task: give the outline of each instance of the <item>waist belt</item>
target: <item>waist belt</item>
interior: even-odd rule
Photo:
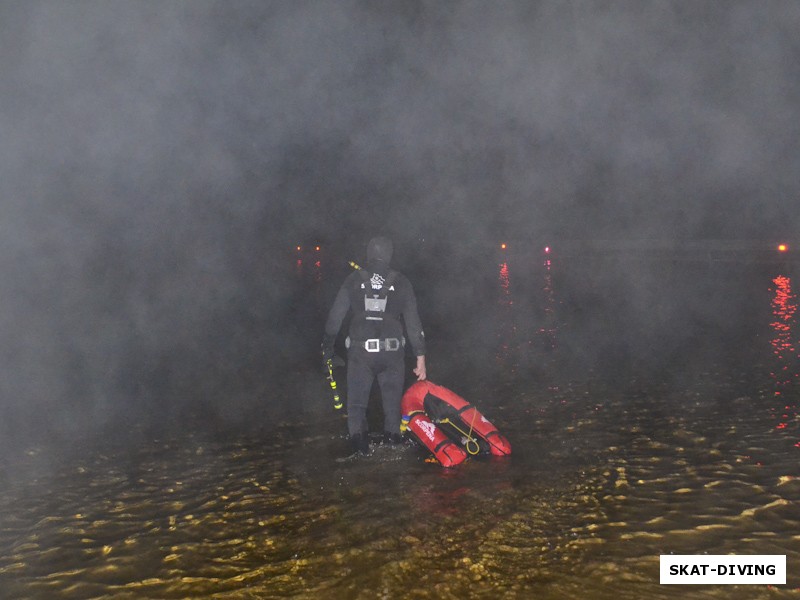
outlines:
[[[346,340],[346,347],[350,348],[352,344],[355,347],[362,347],[368,352],[391,351],[398,351],[404,344],[405,340],[397,338],[389,338],[383,339],[375,338],[364,340],[352,340],[348,337]]]

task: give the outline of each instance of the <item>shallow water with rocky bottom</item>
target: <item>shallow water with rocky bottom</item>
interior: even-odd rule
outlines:
[[[685,586],[659,586],[659,554],[787,554],[787,587],[705,586],[690,591],[709,598],[799,597],[800,578],[791,567],[800,563],[800,478],[797,474],[798,420],[781,430],[759,397],[710,399],[701,391],[669,397],[638,393],[625,396],[597,386],[590,389],[558,388],[539,398],[521,391],[491,412],[492,418],[514,443],[514,455],[503,459],[480,457],[452,471],[426,461],[421,448],[376,446],[372,456],[335,461],[348,451],[337,421],[287,423],[268,432],[213,439],[189,433],[153,442],[137,451],[112,446],[63,462],[48,456],[48,473],[5,488],[1,496],[0,587],[5,598],[226,598],[319,597],[342,598],[455,597],[636,598],[687,598]],[[33,449],[32,465],[42,458]]]
[[[762,291],[764,306],[746,340],[747,360],[727,360],[727,352],[709,352],[689,370],[673,356],[669,370],[626,368],[612,374],[597,360],[580,373],[552,339],[569,340],[570,312],[560,304],[551,329],[523,327],[528,318],[514,311],[526,303],[494,305],[494,334],[483,355],[477,349],[451,351],[431,340],[431,377],[472,401],[511,440],[514,454],[506,458],[477,457],[454,469],[441,469],[418,445],[374,446],[371,457],[349,457],[343,415],[332,408],[320,373],[300,366],[274,394],[296,394],[291,405],[264,424],[246,427],[189,423],[183,431],[155,435],[132,427],[124,435],[74,444],[66,450],[39,444],[4,460],[0,493],[0,598],[19,599],[450,598],[630,599],[653,598],[800,598],[800,422],[795,381],[793,293],[776,303],[778,285],[769,280]],[[670,586],[658,584],[660,554],[786,554],[787,584],[778,586]],[[477,374],[472,366],[482,361],[487,368]],[[266,405],[286,398],[264,398]]]

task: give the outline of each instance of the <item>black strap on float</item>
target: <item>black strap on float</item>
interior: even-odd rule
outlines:
[[[466,438],[466,448],[468,453],[472,455],[477,455],[480,450],[477,440],[472,436],[474,421],[477,415],[477,409],[474,415],[468,432],[464,431],[460,428],[448,418],[435,420],[434,422],[442,424],[449,424]],[[445,439],[440,442],[433,450],[434,454],[438,453],[440,449],[450,443],[455,443],[449,437],[445,436]],[[421,414],[428,416],[424,410],[416,410],[408,413],[409,421],[416,414]],[[457,416],[461,417],[462,413],[474,407],[468,404],[456,412]],[[486,438],[499,433],[496,431],[489,434]]]
[[[434,454],[438,452],[441,448],[449,443],[451,444],[454,442],[451,440],[446,436],[445,435],[445,439],[438,444],[433,450]]]
[[[495,437],[496,436],[500,436],[500,432],[496,430],[489,433],[485,436],[486,441],[493,447],[499,449],[497,450],[503,451],[503,449],[499,446],[494,443],[491,438]]]
[[[466,441],[464,443],[467,452],[472,455],[477,455],[480,451],[480,446],[478,442],[472,435],[474,425],[474,421],[479,411],[476,410],[472,418],[468,432],[463,430],[455,423],[448,418],[442,419],[438,422],[448,424],[461,434],[465,436]],[[463,423],[462,413],[474,407],[468,404],[468,405],[458,410],[456,414]]]
[[[456,415],[461,416],[462,413],[470,409],[474,408],[471,404],[467,404],[467,405],[463,407],[456,412]]]

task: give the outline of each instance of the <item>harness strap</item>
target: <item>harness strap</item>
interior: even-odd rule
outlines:
[[[364,309],[363,318],[372,325],[370,330],[376,338],[385,337],[384,318],[392,322],[399,321],[398,316],[386,311],[391,290],[398,275],[398,271],[390,271],[384,279],[381,275],[381,288],[373,289],[372,282],[375,275],[364,269],[358,271],[362,280],[361,290],[364,294]]]
[[[385,292],[388,294],[390,288],[394,283],[396,279],[398,271],[390,271],[385,280],[380,290],[381,292]],[[371,281],[371,276],[369,271],[365,269],[361,269],[358,271],[364,283],[367,283]]]

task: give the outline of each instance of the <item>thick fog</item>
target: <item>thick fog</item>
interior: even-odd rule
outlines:
[[[3,339],[0,437],[14,441],[41,434],[65,437],[98,429],[111,420],[152,415],[169,424],[185,407],[252,415],[274,382],[264,376],[319,342],[302,338],[292,326],[291,247],[299,241],[316,240],[359,247],[377,229],[409,244],[420,237],[479,245],[498,239],[765,239],[797,235],[800,161],[800,4],[794,1],[420,2],[109,1],[6,0],[0,4],[0,335]]]

